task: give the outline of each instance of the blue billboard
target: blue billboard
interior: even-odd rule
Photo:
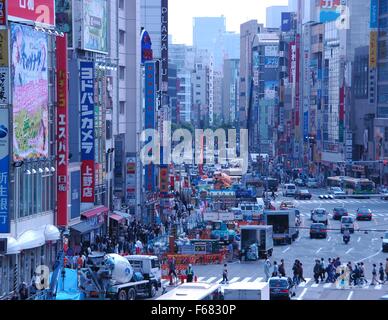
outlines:
[[[377,29],[378,27],[378,0],[371,0],[370,11],[370,29]]]
[[[10,233],[10,227],[9,204],[9,167],[10,163],[9,144],[9,110],[6,108],[1,108],[0,111],[0,234],[6,234]]]
[[[293,19],[292,18],[292,13],[290,12],[282,12],[281,17],[281,22],[282,20],[281,27],[281,31],[284,32],[288,32],[292,30],[292,23]]]
[[[146,61],[145,64],[145,129],[155,129],[156,119],[156,102],[157,104],[156,95],[156,70],[157,70],[155,61]],[[151,192],[156,192],[155,164],[150,164],[145,166],[145,187],[146,191]],[[150,140],[145,143],[149,143],[152,138],[148,138]]]

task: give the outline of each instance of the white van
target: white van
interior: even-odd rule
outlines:
[[[284,185],[283,196],[287,197],[292,196],[290,197],[294,197],[296,193],[296,185],[294,184],[286,184]]]

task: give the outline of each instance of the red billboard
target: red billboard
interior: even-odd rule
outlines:
[[[48,26],[55,27],[55,0],[13,0],[8,2],[8,20],[27,23],[34,23],[38,25]]]
[[[67,215],[68,200],[69,180],[68,165],[69,167],[68,124],[68,68],[67,45],[67,36],[63,37],[57,37],[57,135],[56,133],[57,141],[57,195],[58,202],[57,215],[57,226],[66,227],[68,222]]]

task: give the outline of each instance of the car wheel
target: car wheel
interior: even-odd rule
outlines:
[[[136,300],[136,293],[135,289],[132,288],[128,290],[128,300],[132,300],[130,301]]]
[[[118,294],[118,300],[123,301],[127,300],[128,296],[127,298],[127,292],[124,290],[120,290]]]
[[[156,295],[156,291],[157,293],[156,287],[155,285],[151,285],[150,291],[148,296],[150,299],[155,297]]]

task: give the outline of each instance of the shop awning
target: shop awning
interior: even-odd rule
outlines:
[[[70,228],[79,233],[82,235],[83,234],[85,234],[93,230],[99,229],[102,225],[103,224],[95,225],[91,225],[89,222],[85,221],[70,227]]]
[[[114,211],[114,214],[121,216],[123,218],[127,219],[131,219],[131,215],[127,213],[124,212]]]
[[[43,246],[45,243],[45,237],[43,231],[39,230],[29,230],[25,232],[24,232],[17,240],[20,246],[20,250],[25,250],[37,248]]]
[[[60,238],[60,232],[58,228],[56,226],[52,225],[45,225],[43,226],[38,229],[44,232],[45,240],[46,242],[51,241],[58,241]]]
[[[113,214],[111,215],[110,216],[111,219],[116,221],[120,223],[122,221],[126,219],[120,215],[116,214]]]
[[[7,250],[6,254],[8,255],[19,254],[21,250],[20,251],[20,246],[18,242],[15,238],[11,237],[7,237]]]
[[[107,207],[101,206],[85,212],[84,212],[80,214],[88,219],[92,218],[96,216],[98,216],[109,211],[109,209]]]

